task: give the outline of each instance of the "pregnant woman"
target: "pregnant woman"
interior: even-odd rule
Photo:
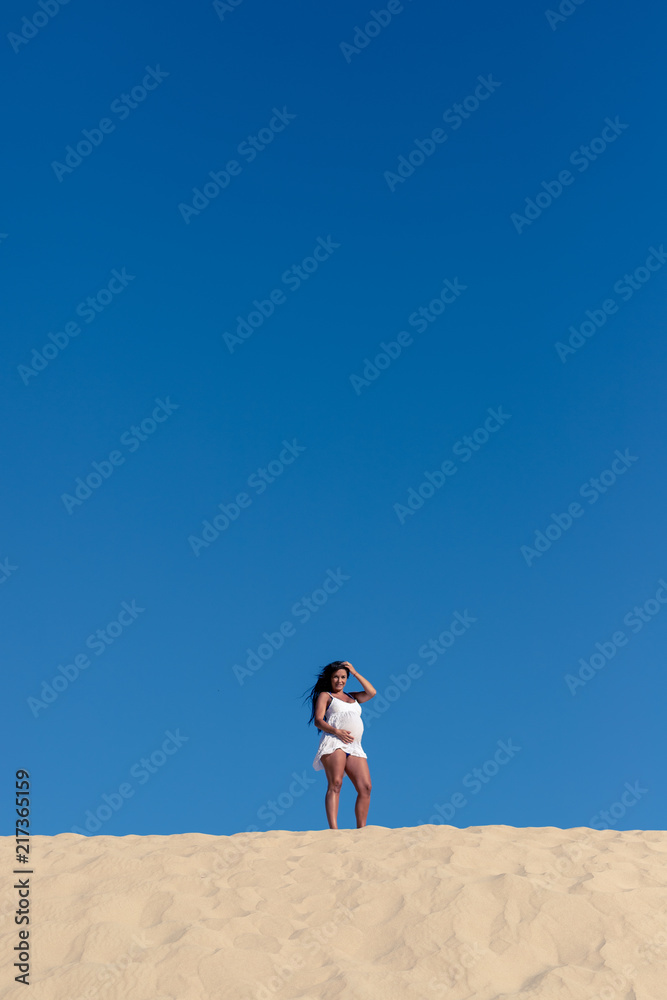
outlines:
[[[377,690],[347,661],[334,661],[322,669],[313,688],[308,696],[312,703],[311,720],[321,732],[320,742],[313,764],[315,770],[324,770],[329,781],[324,804],[330,829],[338,829],[337,820],[340,792],[344,774],[348,775],[357,792],[355,811],[357,828],[365,827],[370,803],[371,781],[366,754],[361,745],[363,726],[361,719],[361,703],[373,698]],[[347,693],[343,690],[351,672],[364,690]]]

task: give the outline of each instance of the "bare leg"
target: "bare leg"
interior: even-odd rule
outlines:
[[[345,770],[345,763],[346,759],[344,751],[339,748],[330,753],[322,755],[321,759],[328,781],[328,787],[325,797],[325,810],[330,829],[338,829],[337,819],[339,804],[339,797]]]
[[[355,814],[358,828],[365,827],[370,803],[370,797],[372,785],[367,759],[353,756],[352,755],[346,759],[345,771],[353,783],[358,793],[355,808]]]

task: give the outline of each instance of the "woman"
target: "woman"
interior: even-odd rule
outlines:
[[[370,802],[371,782],[366,754],[361,745],[363,726],[361,719],[361,704],[375,696],[377,690],[347,661],[334,661],[322,669],[308,697],[312,702],[311,720],[322,733],[313,766],[317,770],[324,770],[329,781],[324,804],[330,829],[338,829],[337,820],[340,790],[346,772],[357,792],[355,811],[357,828],[365,827]],[[347,693],[343,690],[351,672],[365,690]]]

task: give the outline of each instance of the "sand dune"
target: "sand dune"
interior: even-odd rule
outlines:
[[[427,826],[397,829],[370,826],[361,830],[244,833],[225,838],[194,833],[169,836],[82,836],[74,834],[32,838],[30,897],[30,992],[14,980],[19,928],[12,922],[19,892],[6,880],[1,905],[4,966],[0,997],[40,1000],[280,1000],[472,1000],[667,1000],[667,832],[543,828]],[[14,840],[1,837],[5,873],[13,871]]]

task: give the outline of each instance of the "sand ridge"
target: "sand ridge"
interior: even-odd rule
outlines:
[[[491,827],[426,826],[394,829],[372,826],[359,830],[241,833],[227,837],[195,833],[167,836],[32,836],[30,1000],[376,1000],[536,1000],[665,1000],[667,990],[667,831]],[[16,892],[6,880],[1,904],[4,969],[0,998],[24,997],[11,966],[19,932],[11,916],[16,906]],[[7,871],[13,864],[13,838],[0,838]]]

